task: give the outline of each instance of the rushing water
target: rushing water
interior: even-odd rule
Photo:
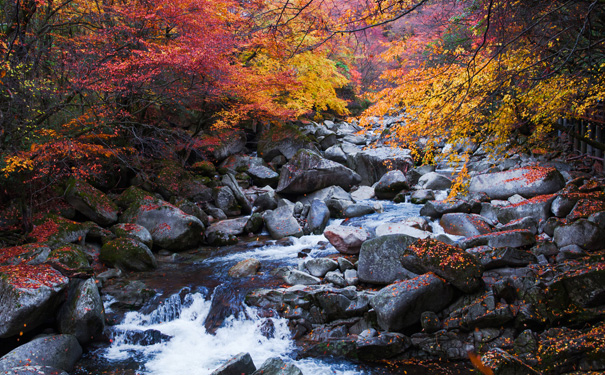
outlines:
[[[186,374],[197,375],[209,374],[226,361],[240,352],[249,352],[257,368],[268,358],[277,356],[295,364],[307,375],[387,373],[382,369],[372,369],[348,362],[314,359],[295,360],[296,347],[285,319],[259,311],[244,304],[243,299],[250,290],[261,287],[276,287],[281,282],[269,272],[276,267],[296,265],[299,260],[298,253],[303,251],[316,258],[338,253],[322,235],[312,235],[285,242],[273,241],[264,236],[242,245],[215,249],[202,249],[173,257],[155,273],[135,275],[163,294],[155,303],[156,308],[126,313],[119,324],[107,328],[112,344],[90,351],[79,367],[77,375],[98,373],[164,375]],[[411,204],[396,204],[382,201],[384,212],[335,223],[358,226],[372,230],[382,223],[402,221],[406,218],[418,216],[419,207]],[[251,278],[235,279],[227,277],[227,270],[237,262],[253,257],[261,261],[263,274]],[[106,310],[110,312],[113,299],[106,295]]]

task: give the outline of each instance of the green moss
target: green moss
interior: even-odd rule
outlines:
[[[101,249],[99,259],[103,262],[111,266],[126,270],[143,271],[157,268],[157,263],[153,255],[147,246],[131,238],[117,238],[105,244]]]
[[[123,208],[128,208],[134,203],[138,203],[146,199],[152,199],[154,198],[152,194],[142,189],[135,186],[131,186],[119,195],[117,199],[118,205]]]
[[[46,262],[63,271],[72,272],[84,272],[86,273],[91,271],[91,267],[86,255],[78,245],[68,244],[51,252]]]

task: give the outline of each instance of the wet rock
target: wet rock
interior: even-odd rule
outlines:
[[[598,212],[593,214],[589,216],[588,221],[592,222],[598,225],[600,228],[605,229],[605,211],[601,211],[603,212]]]
[[[516,248],[497,248],[495,249],[488,246],[483,246],[481,247],[469,249],[468,252],[475,256],[485,270],[504,267],[523,267],[536,262],[535,256],[528,250],[524,250]]]
[[[46,366],[70,372],[82,354],[82,349],[76,338],[71,335],[52,335],[39,337],[25,344],[18,347],[7,354],[0,359],[0,371],[4,372],[10,370],[11,368],[23,366],[25,360],[29,366]]]
[[[250,234],[255,234],[259,233],[263,230],[264,226],[264,221],[261,214],[256,212],[254,213],[248,217],[246,223],[244,227],[244,232]]]
[[[218,134],[213,136],[219,139],[219,144],[213,147],[208,150],[212,155],[214,159],[221,161],[232,155],[242,152],[245,148],[246,142],[247,141],[245,132],[242,130],[230,130],[229,133]]]
[[[570,245],[577,245],[586,250],[596,250],[605,248],[605,232],[596,224],[585,219],[581,219],[569,224],[556,227],[554,231],[554,242],[560,247],[564,247]]]
[[[322,280],[307,273],[296,270],[287,270],[283,276],[285,282],[290,285],[315,285],[321,283]]]
[[[374,361],[392,358],[406,351],[412,344],[410,338],[402,334],[387,332],[382,332],[377,335],[372,337],[359,337],[356,342],[356,351],[359,359],[365,361]]]
[[[350,218],[363,216],[375,213],[376,209],[372,205],[366,204],[354,203],[344,208],[343,215],[346,218]]]
[[[552,328],[545,331],[540,335],[540,343],[538,355],[541,360],[540,367],[546,373],[568,373],[577,371],[588,372],[592,371],[601,373],[605,367],[605,357],[603,353],[603,348],[600,342],[605,333],[605,327],[601,322],[584,329],[578,330],[567,328]]]
[[[392,199],[401,191],[405,189],[409,189],[409,185],[405,176],[400,170],[393,170],[384,174],[377,183],[374,187],[375,194],[378,199]]]
[[[90,222],[80,223],[50,214],[40,221],[36,222],[34,228],[28,237],[38,242],[43,242],[52,250],[65,246],[68,243],[77,243],[81,244],[85,241],[87,236],[95,227],[103,231],[97,224]]]
[[[601,201],[586,199],[580,199],[576,204],[572,210],[567,216],[567,220],[576,220],[582,218],[587,218],[596,213],[601,212],[605,212],[605,202]]]
[[[180,251],[197,246],[203,238],[202,233],[204,229],[203,223],[197,218],[191,215],[187,215],[183,211],[164,201],[155,199],[145,199],[140,205],[136,204],[129,207],[121,218],[121,222],[138,224],[146,228],[150,233],[153,239],[155,246],[171,251]]]
[[[148,271],[157,268],[158,265],[155,257],[149,248],[145,245],[131,238],[118,238],[103,245],[100,252],[99,260],[113,267],[116,267],[126,271]]]
[[[340,287],[344,287],[348,285],[346,280],[345,279],[343,274],[338,270],[334,271],[331,271],[326,273],[324,280],[326,282],[331,283],[335,285]]]
[[[411,203],[418,204],[424,204],[435,199],[435,196],[432,190],[418,190],[411,193],[410,199]]]
[[[422,313],[426,311],[439,311],[448,305],[453,297],[454,291],[446,282],[432,273],[428,273],[412,279],[395,283],[388,286],[380,290],[370,302],[371,306],[376,310],[379,326],[386,331],[397,331],[415,324],[419,322]]]
[[[303,375],[302,371],[297,367],[291,364],[285,363],[282,359],[278,357],[274,357],[266,360],[252,375]]]
[[[347,156],[340,145],[334,145],[324,150],[326,151],[324,153],[325,158],[345,165],[347,164]]]
[[[261,266],[261,262],[256,259],[247,259],[242,261],[241,261],[229,269],[228,274],[231,277],[238,278],[251,276],[257,273]]]
[[[40,265],[34,266],[22,264],[16,265],[0,266],[0,293],[2,300],[0,307],[0,338],[5,338],[29,331],[39,326],[55,315],[57,307],[63,298],[63,291],[68,287],[68,278],[63,276],[60,272],[47,265]]]
[[[482,246],[489,246],[493,248],[510,247],[516,248],[530,246],[536,243],[536,239],[532,232],[525,230],[513,230],[511,231],[502,231],[468,238],[461,241],[458,244],[461,248],[466,249]]]
[[[444,214],[461,212],[462,213],[471,213],[471,206],[466,201],[462,200],[454,200],[452,201],[430,201],[425,204],[420,211],[420,214],[424,216],[428,216],[432,218],[439,218]]]
[[[279,184],[276,191],[279,193],[290,194],[303,194],[312,192],[329,186],[336,185],[348,190],[353,186],[360,183],[361,178],[357,173],[341,164],[323,158],[318,154],[309,150],[300,150],[282,169],[280,176]]]
[[[431,233],[427,231],[419,229],[411,225],[407,221],[402,223],[386,223],[379,225],[376,229],[376,235],[377,237],[394,234],[403,234],[414,238],[421,239],[425,239],[430,237]]]
[[[101,334],[104,328],[105,317],[103,305],[95,279],[92,278],[87,280],[72,280],[67,299],[59,312],[58,319],[59,329],[62,334],[70,334],[76,337],[79,343],[83,345],[89,342],[95,337]]]
[[[363,292],[357,292],[354,287],[348,287],[343,289],[331,288],[326,288],[318,290],[314,296],[315,301],[314,303],[321,311],[324,315],[326,321],[332,321],[340,319],[345,319],[357,316],[363,316],[370,308],[370,304],[371,294]]]
[[[380,147],[361,151],[353,155],[350,167],[356,171],[361,176],[361,180],[360,184],[370,186],[379,181],[381,177],[389,171],[394,169],[404,171],[408,170],[413,164],[410,150],[388,147]]]
[[[198,218],[204,225],[206,228],[210,223],[210,219],[207,213],[197,204],[187,200],[183,199],[177,201],[173,204],[187,214]]]
[[[453,182],[448,178],[442,175],[435,172],[430,172],[425,174],[420,177],[417,184],[421,189],[426,190],[446,190],[450,188]]]
[[[469,189],[470,192],[485,192],[492,199],[506,199],[515,194],[518,194],[526,198],[534,197],[539,195],[552,194],[560,190],[565,187],[565,180],[561,174],[554,168],[537,167],[527,167],[523,168],[515,169],[500,172],[478,175],[471,178]]]
[[[51,265],[65,275],[70,277],[91,274],[92,270],[86,253],[84,252],[85,248],[75,244],[68,244],[52,251],[47,258],[46,263]]]
[[[153,240],[151,235],[147,229],[141,225],[135,224],[120,223],[115,225],[111,227],[111,231],[118,237],[125,237],[134,239],[146,245],[147,247],[152,248],[153,244]]]
[[[492,231],[490,224],[486,219],[479,215],[474,214],[456,213],[452,213],[441,216],[440,223],[446,233],[459,236],[469,237],[486,234]]]
[[[355,254],[359,253],[361,246],[370,236],[368,232],[363,229],[354,227],[335,225],[333,225],[326,228],[324,235],[333,246],[340,252],[344,254]]]
[[[416,241],[416,238],[403,234],[395,234],[378,237],[374,239],[366,241],[361,247],[359,255],[358,274],[360,281],[375,284],[389,284],[397,280],[412,278],[418,276],[404,268],[401,264],[399,260],[409,245]]]
[[[550,212],[551,204],[555,197],[554,195],[541,195],[521,202],[519,203],[497,209],[497,217],[500,222],[504,224],[520,219],[528,217],[533,217],[536,221],[547,220],[550,216]]]
[[[281,206],[274,210],[267,211],[263,214],[263,218],[266,227],[273,239],[279,239],[290,236],[299,237],[303,236],[303,229],[293,215],[293,207],[285,206]]]
[[[304,204],[310,204],[316,199],[320,200],[327,203],[332,200],[346,201],[352,203],[351,195],[345,191],[342,187],[338,186],[330,186],[306,195],[300,198],[299,201]]]
[[[240,353],[232,358],[220,367],[211,373],[211,375],[249,375],[255,372],[256,368],[251,357],[249,353]]]
[[[428,239],[426,240],[418,240],[406,248],[401,255],[400,260],[403,267],[413,272],[420,274],[427,272],[432,272],[441,277],[465,293],[471,293],[476,291],[483,286],[483,282],[481,278],[483,270],[481,266],[474,257],[457,247],[449,245],[435,240]]]
[[[165,199],[168,200],[179,197],[195,202],[204,201],[210,201],[212,196],[212,190],[208,187],[199,179],[183,168],[178,162],[164,160],[159,163],[162,167],[155,178],[155,185],[159,194]]]
[[[356,190],[352,192],[351,193],[351,198],[355,201],[357,202],[365,200],[369,200],[375,197],[375,189],[369,186],[361,186]]]
[[[310,234],[322,234],[327,225],[330,218],[330,211],[328,207],[325,202],[318,199],[314,199],[311,204],[307,217],[307,221],[304,230],[305,233]]]
[[[91,220],[103,226],[108,226],[117,222],[119,209],[116,204],[103,193],[86,182],[74,179],[70,179],[67,184],[65,195],[65,199],[78,211]]]
[[[605,304],[605,263],[601,256],[595,260],[571,261],[566,264],[568,268],[556,276],[549,286],[547,295],[554,309],[565,309],[565,306],[569,306],[570,301],[579,306],[584,307],[593,307],[600,306]]]
[[[326,258],[315,258],[307,260],[303,263],[304,268],[312,275],[316,277],[323,277],[329,272],[338,269],[338,263],[332,259]]]

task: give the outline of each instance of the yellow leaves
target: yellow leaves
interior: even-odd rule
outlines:
[[[32,171],[33,169],[33,161],[27,157],[23,155],[18,155],[14,156],[7,157],[4,161],[6,166],[0,170],[3,174],[5,178],[9,178],[13,174],[18,174],[23,172]]]

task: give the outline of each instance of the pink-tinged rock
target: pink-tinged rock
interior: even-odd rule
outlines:
[[[345,226],[330,226],[324,231],[324,235],[335,248],[340,252],[346,254],[358,254],[363,243],[364,242],[369,239],[370,235],[366,230],[360,228]]]
[[[507,199],[513,195],[518,194],[526,198],[534,197],[539,195],[552,194],[560,190],[565,187],[565,180],[561,174],[555,168],[535,167],[526,167],[522,168],[493,173],[489,173],[475,176],[471,178],[469,189],[470,192],[485,192],[492,199]]]
[[[475,214],[455,213],[450,213],[442,216],[440,223],[446,233],[460,236],[469,237],[486,234],[492,231],[491,227],[487,220],[483,217]]]

